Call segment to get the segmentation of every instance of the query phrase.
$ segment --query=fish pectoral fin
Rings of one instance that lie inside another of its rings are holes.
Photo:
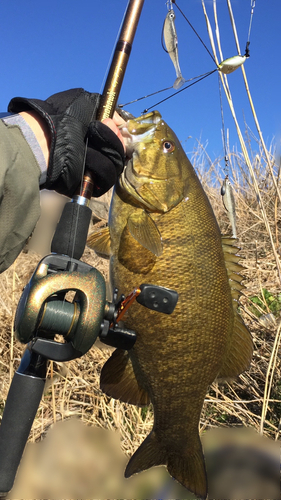
[[[100,382],[100,386],[103,392],[109,396],[119,400],[123,402],[140,406],[146,406],[150,403],[150,399],[146,391],[140,385],[136,378],[131,360],[127,351],[116,349],[102,368]]]
[[[143,210],[134,213],[129,216],[127,223],[129,231],[135,240],[158,257],[162,254],[163,248],[161,236],[159,231],[155,223],[148,213]]]
[[[199,435],[193,447],[187,447],[183,451],[181,447],[171,450],[170,447],[164,448],[162,441],[157,439],[155,431],[152,431],[137,450],[130,460],[125,471],[125,477],[127,478],[134,474],[142,471],[154,466],[161,465],[166,465],[170,474],[174,478],[186,488],[202,498],[206,498],[207,494],[207,483],[205,465],[203,453]]]
[[[97,231],[90,234],[87,240],[87,246],[88,246],[92,249],[98,254],[104,257],[109,257],[111,253],[111,240],[110,236],[109,227],[105,227],[105,228],[100,229]]]

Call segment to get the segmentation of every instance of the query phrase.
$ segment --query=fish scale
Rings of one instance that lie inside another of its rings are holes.
[[[155,312],[141,308],[140,304],[129,310],[126,319],[126,326],[136,330],[138,339],[136,347],[129,353],[138,373],[142,367],[142,379],[153,404],[155,421],[154,428],[160,440],[164,441],[166,447],[176,446],[179,452],[184,441],[190,450],[194,439],[198,438],[198,423],[204,398],[210,383],[215,379],[220,367],[225,348],[227,333],[234,319],[228,313],[231,306],[231,295],[225,268],[220,265],[222,258],[222,249],[218,250],[215,246],[220,236],[217,224],[210,222],[208,232],[214,232],[214,249],[210,251],[211,245],[209,239],[207,255],[204,249],[206,225],[201,235],[197,232],[196,237],[183,223],[185,219],[189,219],[188,228],[198,227],[198,216],[192,216],[189,209],[191,198],[158,219],[157,226],[165,243],[162,258],[158,260],[150,273],[144,275],[131,272],[112,260],[112,274],[113,284],[118,286],[125,294],[143,281],[174,289],[179,292],[179,301],[172,316],[159,315]],[[119,205],[117,197],[113,205],[111,218],[115,220],[115,212],[122,213],[123,201]],[[213,293],[211,288],[214,281],[220,285]],[[180,360],[179,366],[173,371],[175,360]],[[198,367],[204,366],[204,372],[198,372]],[[180,241],[175,238],[181,230]],[[209,349],[201,349],[206,342]],[[188,402],[185,408],[181,407],[183,402]],[[211,313],[216,307],[216,317]],[[179,244],[175,253],[175,245],[170,242]],[[198,215],[202,214],[198,206]],[[157,328],[157,339],[154,333]],[[180,370],[184,364],[185,370]]]
[[[115,188],[110,211],[108,249],[111,256],[110,266],[111,284],[126,295],[142,283],[149,283],[177,290],[179,297],[175,310],[171,315],[159,314],[136,303],[129,309],[124,318],[126,326],[137,331],[137,341],[129,353],[117,349],[103,367],[101,375],[101,387],[107,395],[134,404],[154,404],[154,428],[130,460],[125,471],[126,477],[155,465],[165,464],[170,474],[191,491],[205,499],[208,492],[204,460],[198,429],[202,406],[208,387],[218,375],[235,376],[248,367],[252,352],[252,342],[248,331],[237,314],[233,298],[241,289],[237,257],[233,253],[233,241],[228,239],[223,244],[218,225],[209,201],[191,164],[187,158],[177,138],[157,111],[129,122],[128,128],[134,131],[134,152]],[[96,247],[99,237],[92,236],[90,247]],[[150,128],[150,135],[142,136],[146,123]],[[229,274],[235,278],[230,287]],[[142,130],[138,137],[138,124]]]

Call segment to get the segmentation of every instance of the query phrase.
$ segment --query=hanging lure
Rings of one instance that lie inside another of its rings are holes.
[[[233,72],[239,67],[241,67],[244,63],[246,61],[247,57],[246,55],[242,56],[241,55],[238,55],[231,57],[224,60],[218,65],[218,70],[225,74],[229,74]]]
[[[228,175],[226,175],[221,188],[221,194],[224,207],[226,209],[231,224],[233,236],[233,238],[237,238],[236,225],[235,198],[234,200],[233,190],[231,184],[229,180]]]
[[[182,75],[179,64],[178,53],[178,40],[175,25],[175,14],[174,10],[171,4],[171,7],[166,16],[164,23],[162,37],[162,39],[164,35],[165,46],[166,44],[166,50],[163,44],[163,38],[162,43],[164,50],[169,53],[171,59],[175,68],[177,78],[176,79],[173,85],[174,89],[178,89],[184,84],[185,80]]]

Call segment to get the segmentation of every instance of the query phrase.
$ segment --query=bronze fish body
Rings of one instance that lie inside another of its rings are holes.
[[[126,326],[137,331],[137,340],[134,347],[128,352],[117,349],[103,367],[100,387],[110,396],[132,404],[147,405],[151,400],[154,411],[154,428],[130,460],[125,471],[126,477],[156,465],[165,464],[170,474],[188,489],[204,498],[208,495],[204,459],[198,429],[202,406],[208,387],[216,377],[228,377],[237,375],[249,366],[252,353],[252,343],[249,333],[236,310],[242,279],[233,240],[228,238],[223,245],[219,228],[208,199],[193,168],[174,133],[162,119],[158,111],[128,122],[128,128],[135,143],[133,157],[128,163],[115,189],[111,205],[109,222],[110,234],[90,237],[90,246],[97,248],[101,239],[103,248],[107,245],[111,255],[110,269],[112,286],[127,294],[142,283],[150,283],[176,290],[180,298],[172,315],[160,314],[134,303],[124,318]]]

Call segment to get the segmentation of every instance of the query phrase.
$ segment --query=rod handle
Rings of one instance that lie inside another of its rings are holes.
[[[41,378],[16,372],[13,378],[9,391],[4,411],[0,428],[0,497],[6,495],[12,488],[19,464],[26,444],[43,392],[45,380]]]
[[[70,256],[78,260],[81,258],[85,248],[92,212],[88,206],[80,204],[76,202],[67,202],[65,205],[54,235],[51,246],[51,252]]]

